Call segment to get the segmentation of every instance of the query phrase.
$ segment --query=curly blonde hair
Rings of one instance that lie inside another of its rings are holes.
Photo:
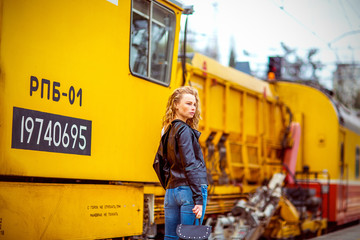
[[[192,128],[197,130],[200,118],[201,109],[200,111],[200,103],[198,91],[194,88],[189,86],[184,86],[176,89],[174,91],[168,100],[165,116],[163,118],[163,126],[164,130],[166,130],[170,124],[175,118],[176,114],[176,104],[180,102],[181,99],[183,94],[190,94],[194,96],[196,100],[196,108],[195,112],[194,117],[187,120],[186,123]]]

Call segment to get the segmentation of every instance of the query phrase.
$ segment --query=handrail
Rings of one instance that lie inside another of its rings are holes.
[[[312,171],[304,171],[300,172],[295,172],[295,176],[298,175],[306,175],[306,179],[305,180],[308,185],[311,182],[317,183],[320,185],[320,189],[322,201],[324,200],[323,191],[322,186],[324,185],[322,183],[318,181],[318,176],[321,175],[326,175],[327,177],[327,189],[328,187],[327,196],[327,217],[329,220],[330,216],[330,175],[328,172]],[[311,175],[314,175],[315,179],[309,179],[310,174]],[[323,202],[321,205],[321,210],[323,207]]]

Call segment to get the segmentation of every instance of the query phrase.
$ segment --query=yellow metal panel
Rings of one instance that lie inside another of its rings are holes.
[[[231,104],[229,100],[230,98],[230,84],[229,82],[225,82],[225,89],[224,106],[224,132],[227,133],[229,132],[229,105]]]
[[[8,240],[19,239],[37,240],[40,239],[87,239],[110,238],[142,234],[143,206],[143,188],[117,185],[110,186],[100,185],[88,185],[17,183],[0,182],[0,217],[1,221],[0,230],[0,239]]]
[[[224,99],[225,87],[226,86],[217,84],[218,85],[212,85],[210,88],[209,105],[210,103],[210,128],[214,129],[218,129],[220,130],[224,128]]]
[[[338,138],[339,130],[339,123],[337,114],[334,106],[327,96],[318,90],[311,87],[299,84],[280,82],[278,85],[278,91],[279,95],[286,105],[290,107],[291,111],[297,114],[293,115],[297,118],[303,117],[302,133],[303,153],[303,164],[310,166],[310,171],[321,171],[325,169],[329,171],[331,178],[338,178],[340,159]],[[297,171],[302,171],[302,166],[297,165]],[[294,119],[296,121],[300,123],[301,119]]]
[[[271,102],[267,101],[265,101],[264,108],[264,136],[267,138],[271,137],[270,136],[270,132],[272,128],[271,125]]]
[[[203,119],[200,125],[203,132],[200,139],[203,147],[205,147],[207,138],[211,135],[215,137],[212,142],[216,146],[217,140],[223,133],[227,133],[227,141],[225,145],[227,153],[227,161],[228,165],[225,171],[230,173],[230,178],[238,181],[247,180],[253,183],[257,183],[261,182],[264,176],[270,177],[271,173],[266,172],[269,168],[264,169],[260,166],[268,159],[278,161],[276,152],[280,147],[280,142],[284,126],[284,116],[282,112],[283,106],[278,100],[274,99],[268,83],[253,78],[245,74],[240,73],[236,70],[227,68],[206,57],[196,54],[192,60],[192,65],[187,64],[187,71],[191,74],[189,78],[191,85],[198,89],[203,103]],[[213,157],[206,163],[216,167],[219,155],[218,149],[216,148]],[[213,179],[217,182],[219,171],[213,170]],[[205,148],[205,159],[208,153]],[[279,170],[278,166],[271,169]]]
[[[246,112],[244,120],[244,127],[246,128],[247,134],[247,135],[256,136],[257,134],[257,113],[258,115],[257,108],[257,98],[256,98],[253,96],[248,94],[246,97]]]
[[[204,120],[204,114],[206,114],[206,107],[205,107],[207,99],[206,100],[205,88],[206,78],[205,80],[204,76],[200,76],[196,74],[191,74],[191,85],[198,90],[200,102],[201,104],[201,119]],[[204,121],[200,121],[200,124],[203,128]]]
[[[239,91],[232,89],[230,90],[229,99],[229,103],[231,103],[227,106],[229,110],[228,117],[229,115],[228,126],[230,132],[235,132],[240,133],[241,129],[240,127],[241,121],[241,113],[240,109],[241,103],[241,94]]]
[[[157,179],[151,165],[160,139],[161,121],[171,89],[177,82],[173,80],[170,87],[165,87],[131,75],[129,68],[129,49],[131,10],[131,1],[118,1],[118,6],[106,0],[91,0],[87,1],[75,0],[54,1],[40,0],[2,0],[1,52],[0,104],[0,174],[49,177],[117,180],[155,182]],[[92,121],[91,140],[91,155],[79,155],[20,149],[16,149],[11,147],[12,133],[13,107],[17,107],[67,117]],[[174,39],[178,39],[181,11],[168,2],[158,1],[175,10],[177,22]],[[76,94],[82,89],[82,106],[75,94],[75,102],[71,104],[68,97],[72,86]],[[39,89],[30,95],[31,75],[39,80]],[[60,90],[60,101],[53,101],[53,86]],[[178,45],[177,40],[174,46],[173,63],[177,61],[177,49]],[[172,80],[176,75],[176,64],[172,64]],[[42,83],[48,80],[50,84],[44,84],[44,91],[41,95]],[[59,82],[60,86],[54,85]]]
[[[235,176],[234,173],[234,168],[231,167],[232,161],[233,161],[232,159],[232,155],[230,151],[226,151],[226,155],[227,165],[229,170],[230,180],[233,180]],[[229,141],[226,141],[225,144],[226,149],[228,150],[232,149],[230,147],[230,145]]]
[[[197,53],[196,53],[192,60],[192,65],[197,68],[202,69],[207,72],[217,76],[221,76],[222,79],[225,79],[235,85],[240,86],[254,92],[261,93],[265,93],[269,98],[273,98],[273,93],[270,88],[269,83],[246,74],[235,69],[230,67],[226,67],[215,61],[215,60]],[[203,67],[206,66],[206,69]]]
[[[280,211],[280,215],[284,221],[289,222],[295,223],[299,221],[299,214],[297,210],[293,204],[287,199],[282,197],[279,203]]]
[[[275,110],[275,104],[271,103],[269,103],[268,113],[269,117],[268,128],[268,133],[269,133],[268,137],[273,140],[274,138],[275,140],[275,126],[274,128],[275,120],[275,113],[274,108]]]
[[[300,140],[299,148],[298,153],[297,161],[296,165],[296,169],[302,169],[302,166],[304,166],[304,157],[303,159],[304,153],[304,137],[301,137]],[[303,131],[304,127],[304,118],[303,114],[299,113],[298,115],[295,111],[294,116],[294,121],[300,124],[300,127]]]
[[[244,166],[244,175],[246,179],[250,179],[251,175],[250,176],[249,163],[248,159],[247,146],[245,145],[246,139],[246,137],[248,133],[247,123],[245,119],[249,118],[247,116],[249,113],[247,99],[248,101],[248,94],[246,93],[245,92],[242,96],[242,104],[243,102],[242,109],[242,116],[243,120],[242,123],[241,148],[241,158],[243,162]]]
[[[284,132],[282,131],[284,126],[284,124],[288,124],[288,122],[284,122],[284,118],[285,118],[283,110],[279,105],[274,105],[276,104],[272,105],[275,107],[273,108],[274,114],[274,121],[272,125],[272,126],[274,130],[274,134],[273,136],[275,141],[278,140],[282,139]]]
[[[346,132],[345,137],[345,163],[347,164],[347,168],[349,180],[359,180],[359,178],[356,178],[355,174],[356,172],[356,162],[355,164],[356,156],[356,147],[360,147],[360,135],[359,135],[354,132],[349,130],[350,129],[345,129]]]

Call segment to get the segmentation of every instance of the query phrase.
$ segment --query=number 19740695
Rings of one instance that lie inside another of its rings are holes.
[[[13,122],[12,147],[15,148],[37,150],[44,151],[68,153],[90,155],[91,149],[91,121],[47,113],[14,107]]]

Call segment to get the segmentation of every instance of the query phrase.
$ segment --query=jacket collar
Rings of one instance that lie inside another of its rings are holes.
[[[201,134],[202,133],[197,130],[192,128],[185,122],[179,119],[176,119],[172,121],[171,124],[173,124],[177,122],[179,122],[188,126],[194,133],[197,139],[199,139],[199,138]]]
[[[179,119],[176,119],[172,121],[171,124],[178,122],[179,122],[189,125],[187,123]]]

